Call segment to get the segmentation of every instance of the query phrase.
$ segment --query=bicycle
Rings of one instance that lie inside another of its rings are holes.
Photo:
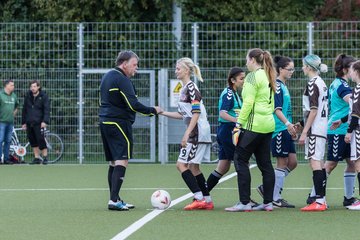
[[[57,134],[49,132],[51,131],[44,128],[43,132],[48,152],[48,157],[47,155],[48,163],[54,163],[60,160],[63,154],[64,150],[64,145],[62,140]],[[31,144],[28,142],[24,145],[21,144],[18,137],[17,131],[24,131],[24,129],[20,128],[13,128],[12,139],[11,138],[10,151],[10,155],[14,155],[14,154],[20,158],[22,163],[23,161],[24,163],[24,157],[26,156],[27,152],[27,147]]]

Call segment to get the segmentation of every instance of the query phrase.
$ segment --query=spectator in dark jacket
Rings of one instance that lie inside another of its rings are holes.
[[[49,123],[50,113],[50,102],[49,98],[45,92],[41,90],[40,82],[38,80],[34,80],[30,82],[30,91],[26,94],[23,107],[22,114],[22,128],[27,130],[27,136],[34,153],[34,158],[31,164],[47,164],[48,162],[47,157],[48,153],[46,144],[43,133],[43,129],[45,129]],[[40,150],[42,156],[40,156]]]

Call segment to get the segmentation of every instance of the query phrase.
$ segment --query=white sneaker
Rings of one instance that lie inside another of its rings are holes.
[[[271,203],[263,204],[265,203],[258,205],[260,206],[253,207],[252,210],[257,211],[273,211],[273,204],[271,201]]]
[[[351,205],[346,207],[347,209],[352,210],[360,210],[360,201],[358,201],[356,202]]]
[[[249,203],[245,205],[240,202],[231,207],[225,208],[225,211],[230,212],[248,212],[252,211],[251,203]]]

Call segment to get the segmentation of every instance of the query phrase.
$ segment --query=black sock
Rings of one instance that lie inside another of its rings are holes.
[[[216,186],[223,175],[218,172],[215,169],[209,176],[207,180],[207,188],[209,192]]]
[[[114,168],[111,181],[112,185],[111,186],[111,200],[115,202],[118,200],[119,196],[120,189],[124,178],[126,169],[124,166],[118,165],[114,167]]]
[[[109,188],[110,196],[111,199],[111,194],[112,180],[112,176],[114,169],[114,167],[110,165],[109,164],[108,175],[108,184]]]
[[[195,177],[199,187],[200,188],[202,193],[203,193],[203,196],[210,196],[209,191],[206,185],[206,181],[203,174],[202,173],[196,176]]]
[[[188,187],[191,191],[193,193],[200,192],[201,190],[198,185],[196,178],[195,178],[192,173],[189,169],[181,173],[183,179]]]
[[[313,173],[313,182],[315,190],[316,196],[317,198],[321,198],[324,197],[324,186],[323,188],[324,180],[324,175],[322,170],[314,170]]]
[[[323,179],[324,177],[323,184],[323,191],[325,197],[326,195],[326,190],[327,180],[327,176],[326,169],[321,170],[323,171]]]

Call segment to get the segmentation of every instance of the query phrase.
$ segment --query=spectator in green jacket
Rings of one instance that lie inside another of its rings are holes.
[[[11,139],[14,123],[14,116],[16,115],[18,108],[17,110],[19,104],[18,99],[14,91],[14,80],[4,80],[4,89],[0,91],[0,147],[0,156],[3,155],[3,164],[12,164],[9,160],[9,151],[10,147]]]

